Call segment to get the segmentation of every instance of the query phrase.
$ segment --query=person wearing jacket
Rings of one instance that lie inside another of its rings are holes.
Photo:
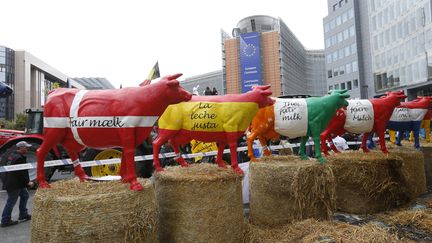
[[[19,170],[17,171],[5,172],[6,174],[3,183],[8,195],[7,200],[5,206],[3,210],[1,221],[1,227],[6,227],[15,225],[19,222],[11,219],[13,209],[19,197],[20,198],[19,207],[19,216],[18,221],[24,221],[31,220],[31,216],[28,212],[27,207],[27,202],[29,198],[29,193],[27,189],[28,186],[33,186],[29,179],[28,170]],[[32,145],[24,141],[16,143],[17,150],[13,152],[8,156],[7,165],[12,165],[23,164],[27,163],[25,155],[28,151],[28,148],[32,146]]]

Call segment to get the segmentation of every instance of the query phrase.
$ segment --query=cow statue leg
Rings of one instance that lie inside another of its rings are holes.
[[[258,134],[254,131],[255,132],[251,132],[247,137],[248,151],[248,157],[249,157],[251,161],[256,161],[256,157],[254,156],[253,145],[255,139],[257,138]]]
[[[367,132],[363,134],[362,139],[361,148],[365,153],[369,152],[369,150],[367,146],[367,141],[369,138],[370,133],[368,132]]]
[[[87,181],[88,177],[80,164],[79,159],[78,152],[74,151],[71,151],[66,148],[68,154],[72,162],[74,168],[74,172],[76,176],[78,176],[81,182]]]
[[[223,154],[226,144],[227,143],[221,142],[219,143],[218,144],[218,152],[216,160],[216,164],[217,163],[219,167],[226,168],[227,168],[227,167],[223,160],[222,159]]]
[[[169,142],[171,145],[173,149],[176,154],[175,158],[174,158],[178,164],[179,163],[182,167],[188,167],[189,165],[184,159],[181,155],[179,147],[179,145],[175,139],[170,139]]]
[[[321,164],[325,163],[325,159],[322,156],[320,146],[321,148],[320,143],[320,137],[318,132],[317,134],[314,135],[316,136],[313,136],[315,152],[315,157],[320,163]]]
[[[402,142],[404,134],[405,134],[405,131],[398,131],[397,135],[396,136],[396,140],[395,144],[399,146],[402,146],[401,142]]]
[[[156,172],[160,172],[164,170],[163,169],[160,164],[159,154],[161,146],[166,142],[169,140],[160,134],[162,133],[159,133],[158,137],[152,142],[153,148],[153,164]]]
[[[135,154],[135,147],[130,145],[128,146],[124,146],[123,148],[122,161],[121,167],[125,167],[124,171],[123,172],[127,175],[124,177],[122,177],[122,181],[126,183],[130,183],[130,188],[131,190],[140,191],[143,189],[142,185],[137,181],[135,169],[135,162],[134,158]]]
[[[386,147],[385,134],[385,126],[381,126],[383,125],[376,127],[376,133],[378,134],[380,146],[381,151],[385,154],[388,154],[388,151]]]
[[[263,154],[266,156],[270,156],[271,155],[271,151],[269,147],[268,145],[267,147],[267,140],[264,136],[260,136],[259,139],[261,145],[263,150]]]
[[[388,131],[390,139],[390,142],[394,144],[396,144],[396,131],[389,129]]]
[[[419,137],[420,125],[421,125],[420,122],[412,122],[413,124],[412,131],[414,134],[414,147],[417,149],[421,148],[420,147]]]
[[[232,169],[236,172],[237,175],[242,175],[244,174],[240,167],[238,166],[237,155],[237,139],[233,138],[235,139],[231,139],[231,141],[229,141],[230,152],[231,160],[231,165]]]
[[[427,143],[431,142],[430,133],[431,133],[430,124],[431,121],[429,120],[424,120],[423,123],[423,127],[425,131],[425,136],[426,142],[429,142]]]
[[[306,143],[309,137],[308,136],[304,136],[302,137],[301,138],[299,151],[299,155],[301,159],[305,160],[309,159],[308,158],[305,151],[306,151]]]
[[[50,188],[50,186],[46,180],[44,172],[44,161],[47,155],[51,149],[52,148],[58,144],[65,135],[66,133],[66,129],[45,129],[44,132],[44,139],[42,143],[38,149],[37,150],[37,156],[36,154],[37,162],[37,181],[39,185],[39,188]]]

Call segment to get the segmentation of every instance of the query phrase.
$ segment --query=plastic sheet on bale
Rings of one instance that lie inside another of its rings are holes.
[[[358,214],[371,214],[389,209],[407,201],[406,192],[406,188],[399,173],[400,168],[404,161],[399,157],[391,154],[385,155],[377,151],[366,153],[362,151],[347,151],[328,158],[328,162],[333,170],[336,182],[336,187],[337,209],[342,212]]]
[[[406,189],[406,196],[411,200],[412,200],[423,194],[427,192],[426,179],[424,163],[424,157],[422,152],[412,147],[401,147],[399,146],[395,147],[391,146],[389,149],[389,153],[401,157],[403,160],[402,166],[397,168]]]
[[[333,212],[335,208],[335,180],[331,168],[325,165],[321,165],[315,160],[304,161],[297,156],[277,156],[275,157],[265,157],[256,162],[250,164],[250,220],[252,224],[262,226],[273,226],[280,225],[308,218],[327,219]]]
[[[61,243],[90,242],[112,243],[125,242],[157,242],[158,214],[153,184],[147,179],[138,179],[143,186],[143,190],[138,192],[129,190],[129,185],[119,181],[97,182],[92,181],[80,183],[78,179],[54,182],[51,189],[38,189],[35,195],[31,226],[31,242],[40,243],[56,242]]]
[[[159,219],[160,225],[159,238],[160,242],[242,242],[244,233],[244,225],[242,194],[242,177],[236,175],[234,171],[230,169],[224,169],[212,164],[195,164],[188,167],[166,167],[164,171],[156,174],[155,188],[156,192],[156,196],[160,211]]]

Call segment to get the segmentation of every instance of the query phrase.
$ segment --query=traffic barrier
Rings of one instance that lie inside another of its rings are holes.
[[[16,165],[0,166],[0,173],[4,172],[8,172],[22,170],[32,169],[36,169],[36,162],[28,162],[30,163]],[[88,161],[80,161],[81,167],[87,167],[121,163],[121,158],[115,158],[113,159],[100,160]],[[44,167],[51,167],[56,166],[71,165],[74,163],[69,159],[60,159],[58,160],[51,160],[45,162]],[[217,155],[217,151],[210,151],[206,152],[187,154],[182,154],[181,156],[186,159],[198,157],[212,156]],[[277,150],[289,148],[300,147],[300,143],[293,143],[291,144],[267,146],[272,150]],[[153,155],[151,154],[149,155],[139,156],[135,156],[135,161],[140,161],[153,160]],[[159,158],[170,158],[176,156],[175,152],[165,153],[159,154]],[[247,146],[242,147],[238,147],[237,152],[247,151]],[[350,145],[356,145],[361,144],[361,142],[346,142]],[[306,143],[306,146],[314,145],[314,141],[310,140]],[[254,145],[253,148],[256,149],[262,149],[262,146],[258,145]],[[225,154],[230,153],[230,149],[225,149],[223,153]],[[377,141],[378,139],[374,137],[374,141]]]

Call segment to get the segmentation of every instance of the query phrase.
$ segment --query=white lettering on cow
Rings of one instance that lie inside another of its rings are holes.
[[[374,113],[372,104],[369,100],[365,99],[361,99],[359,100],[348,100],[349,104],[345,112],[346,116],[345,124],[344,125],[344,129],[352,133],[359,133],[368,132],[372,131],[374,122]]]
[[[59,117],[44,117],[44,127],[51,128],[73,128],[71,127],[80,128],[120,128],[143,127],[152,127],[158,118],[158,116],[99,116],[97,117],[77,117],[73,118]]]

